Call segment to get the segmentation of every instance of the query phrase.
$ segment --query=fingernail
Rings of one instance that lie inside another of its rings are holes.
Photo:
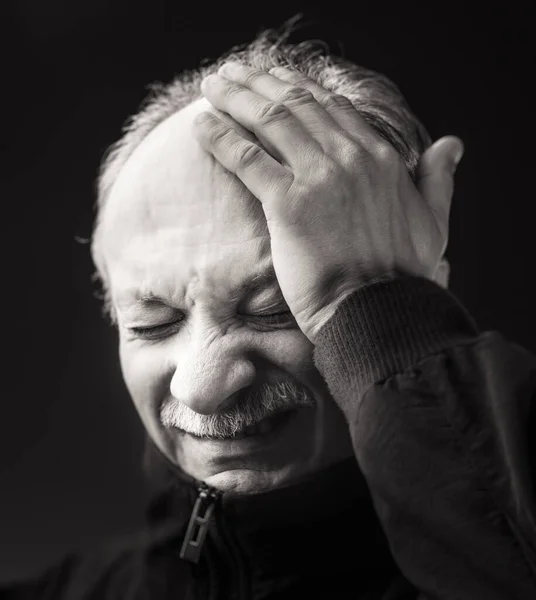
[[[225,76],[229,76],[238,75],[244,72],[246,68],[240,63],[233,61],[231,61],[224,64],[218,69],[218,73]]]
[[[296,75],[295,71],[292,70],[283,66],[278,66],[269,70],[269,73],[276,77],[283,78],[285,79],[290,78]]]
[[[212,85],[218,81],[219,77],[215,73],[211,73],[211,74],[206,76],[201,83],[201,89],[202,89],[208,85]]]
[[[196,124],[202,124],[207,123],[211,121],[216,118],[215,115],[207,111],[205,111],[200,113],[196,116],[194,120]]]

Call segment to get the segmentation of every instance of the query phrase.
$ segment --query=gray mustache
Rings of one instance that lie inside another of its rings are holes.
[[[226,439],[232,437],[245,428],[255,425],[264,419],[277,413],[295,408],[315,406],[316,402],[311,392],[306,388],[290,382],[277,382],[279,383],[263,384],[247,393],[225,411],[208,415],[203,415],[194,411],[178,400],[171,400],[162,407],[160,413],[161,424],[165,427],[176,428],[195,436],[200,437],[218,439]]]

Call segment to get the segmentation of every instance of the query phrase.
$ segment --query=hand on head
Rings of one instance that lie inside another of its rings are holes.
[[[271,238],[272,259],[281,290],[300,328],[311,341],[345,297],[369,282],[404,274],[434,279],[445,271],[443,259],[448,240],[448,227],[455,166],[461,157],[464,148],[458,138],[449,136],[439,140],[422,155],[416,186],[396,150],[372,128],[347,99],[324,89],[312,80],[286,68],[278,67],[268,72],[229,62],[215,74],[205,79],[201,90],[215,108],[229,115],[258,138],[261,144],[245,139],[227,118],[225,122],[211,112],[202,113],[196,121],[198,140],[227,170],[235,174],[262,203]]]

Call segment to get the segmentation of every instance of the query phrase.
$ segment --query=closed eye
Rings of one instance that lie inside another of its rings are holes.
[[[265,326],[286,326],[293,325],[295,322],[294,317],[290,310],[286,310],[273,313],[262,313],[247,315],[248,318],[253,321]]]
[[[157,340],[164,339],[176,333],[180,329],[184,316],[168,322],[156,325],[140,327],[129,327],[128,331],[133,337],[146,340]],[[286,310],[273,313],[264,313],[241,315],[242,319],[245,319],[254,325],[265,327],[287,327],[295,325],[294,317],[290,310]]]
[[[129,327],[128,329],[129,333],[138,338],[151,340],[162,339],[178,331],[180,324],[183,320],[183,316],[172,321],[157,325],[142,327]]]

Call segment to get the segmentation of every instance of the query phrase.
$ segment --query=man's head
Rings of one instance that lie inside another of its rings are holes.
[[[163,453],[190,475],[223,489],[251,492],[283,485],[352,454],[348,428],[312,361],[312,345],[294,324],[271,270],[270,240],[261,205],[238,179],[227,172],[200,148],[193,134],[194,117],[209,106],[199,90],[202,79],[229,59],[267,70],[280,64],[296,68],[331,90],[348,97],[364,117],[399,151],[411,173],[415,175],[418,159],[429,143],[428,135],[409,110],[395,86],[384,77],[325,54],[320,47],[308,43],[292,46],[268,31],[245,49],[236,50],[212,64],[158,89],[128,126],[125,134],[104,160],[99,186],[99,212],[91,250],[106,291],[107,306],[119,330],[121,363],[125,381],[148,434]]]

